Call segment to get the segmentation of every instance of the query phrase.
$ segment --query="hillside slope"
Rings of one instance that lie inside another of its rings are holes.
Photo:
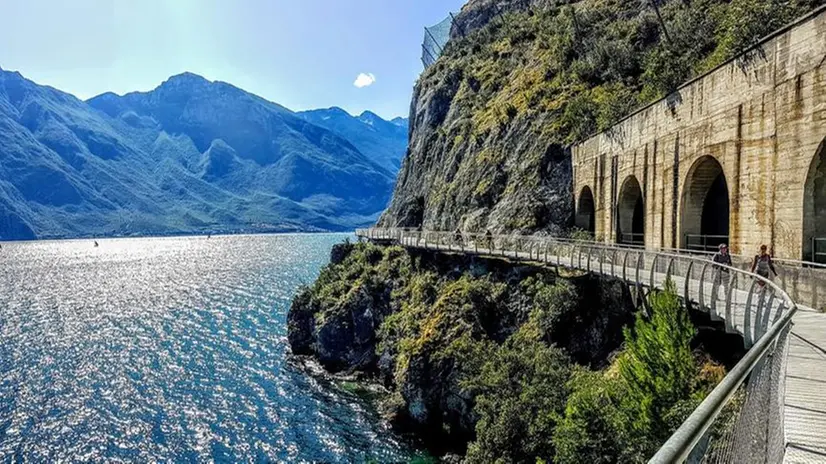
[[[391,204],[380,221],[381,225],[481,231],[565,234],[572,224],[571,162],[566,146],[608,127],[639,106],[662,97],[693,76],[713,68],[763,36],[824,2],[817,0],[662,0],[658,2],[665,31],[650,3],[613,0],[470,0],[460,13],[442,57],[422,74],[415,88],[410,116],[411,134],[409,153],[401,169]]]
[[[356,118],[340,108],[335,107],[327,109],[321,109],[295,113],[300,117],[316,125],[327,129],[343,138],[352,142],[365,156],[394,174],[398,171],[407,149],[408,137],[408,120],[401,118],[396,118],[390,122],[369,111],[365,111]]]
[[[85,102],[61,91],[32,82],[17,73],[0,70],[0,239],[22,239],[100,235],[138,235],[207,232],[322,230],[345,230],[374,220],[387,203],[394,175],[367,159],[349,142],[324,129],[304,121],[286,109],[225,83],[212,82],[191,74],[176,75],[151,92],[125,95],[105,94]]]

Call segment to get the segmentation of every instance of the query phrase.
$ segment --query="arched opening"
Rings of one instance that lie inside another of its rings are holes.
[[[804,188],[803,217],[803,260],[821,263],[826,263],[826,148],[823,141],[811,163]]]
[[[576,227],[588,232],[593,235],[595,234],[595,201],[591,189],[586,185],[582,190],[579,196],[577,207],[575,222]]]
[[[617,243],[635,245],[644,245],[645,241],[645,215],[644,202],[641,188],[639,183],[634,176],[630,176],[625,181],[620,191],[617,215]]]
[[[683,192],[683,198],[681,222],[682,235],[681,242],[683,248],[699,251],[714,251],[720,244],[729,242],[729,226],[730,202],[727,181],[722,167],[718,161],[711,156],[704,156],[694,163],[688,174]]]

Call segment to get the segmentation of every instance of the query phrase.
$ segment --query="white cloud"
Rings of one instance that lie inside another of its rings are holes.
[[[354,83],[354,87],[361,88],[368,87],[376,82],[376,77],[371,73],[360,73],[357,77]]]

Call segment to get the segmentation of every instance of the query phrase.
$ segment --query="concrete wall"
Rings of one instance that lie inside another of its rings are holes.
[[[711,156],[721,165],[728,185],[730,208],[729,240],[734,253],[755,254],[762,243],[768,244],[779,258],[801,259],[804,252],[804,189],[812,162],[826,134],[826,10],[819,11],[768,38],[754,49],[709,73],[685,85],[672,95],[633,114],[609,130],[572,147],[574,170],[574,193],[577,199],[585,186],[591,187],[596,203],[596,235],[609,242],[615,241],[615,214],[620,188],[629,176],[635,176],[640,182],[645,202],[645,241],[648,248],[681,247],[685,231],[696,229],[695,224],[682,224],[685,206],[687,219],[698,206],[690,204],[692,195],[684,195],[690,177],[703,170],[692,169],[706,156]]]

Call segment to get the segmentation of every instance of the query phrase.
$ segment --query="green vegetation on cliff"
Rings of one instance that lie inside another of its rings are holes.
[[[822,3],[817,0],[658,0],[664,29],[649,1],[605,0],[542,0],[499,2],[471,0],[459,17],[460,24],[472,15],[492,17],[488,24],[450,41],[439,61],[422,74],[414,93],[410,152],[383,223],[449,230],[461,225],[465,230],[538,231],[558,232],[568,226],[571,216],[570,163],[561,148],[608,128],[640,106],[669,94],[684,82],[737,55],[757,40]],[[502,15],[481,12],[492,9],[494,4],[501,5]]]
[[[643,462],[648,459],[724,376],[725,371],[722,366],[702,357],[695,357],[690,347],[695,331],[673,288],[649,296],[651,317],[639,313],[633,329],[625,329],[626,345],[605,372],[594,372],[582,369],[575,372],[568,386],[572,393],[568,398],[564,419],[555,431],[556,463],[578,463]]]
[[[392,392],[387,403],[395,423],[422,433],[437,450],[465,452],[468,463],[553,462],[638,462],[648,457],[716,383],[724,369],[691,351],[695,329],[672,291],[650,295],[650,311],[631,318],[633,308],[622,285],[589,277],[562,279],[549,270],[501,261],[429,254],[367,244],[346,244],[335,248],[333,263],[324,269],[317,282],[297,296],[289,314],[290,340],[294,352],[314,355],[332,370],[358,370],[378,376]]]

